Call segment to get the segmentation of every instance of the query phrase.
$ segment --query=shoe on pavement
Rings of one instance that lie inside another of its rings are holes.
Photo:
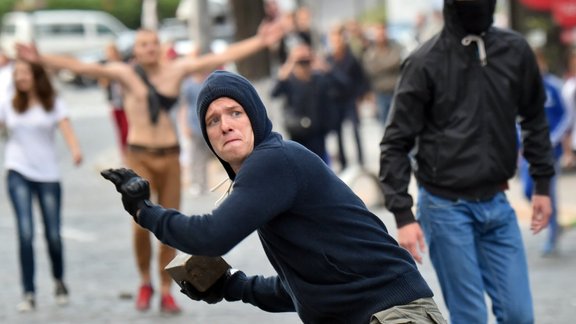
[[[56,303],[61,306],[66,306],[69,302],[68,294],[68,290],[66,286],[63,282],[62,280],[57,280],[56,283],[55,295],[56,299]]]
[[[170,294],[164,294],[161,299],[161,312],[165,313],[176,314],[180,313],[181,311],[180,307],[177,305],[172,295]]]
[[[23,301],[18,304],[17,306],[17,310],[22,313],[26,313],[35,310],[35,297],[34,293],[25,293]]]
[[[147,284],[148,285],[142,285],[139,290],[138,296],[136,302],[136,306],[137,310],[141,311],[145,311],[149,309],[150,307],[150,302],[154,291],[151,285]]]

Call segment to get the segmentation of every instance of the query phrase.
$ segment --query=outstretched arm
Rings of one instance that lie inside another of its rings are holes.
[[[284,25],[279,21],[273,21],[271,22],[263,22],[260,26],[257,34],[247,39],[234,43],[221,53],[211,53],[195,58],[180,58],[174,63],[178,65],[178,70],[183,71],[186,75],[201,71],[211,71],[224,64],[229,62],[233,62],[247,57],[279,41],[284,33]]]
[[[85,63],[73,57],[64,55],[52,55],[40,54],[34,45],[18,43],[16,46],[18,58],[28,62],[40,64],[57,69],[65,69],[80,75],[87,75],[96,78],[104,78],[118,80],[124,83],[123,80],[123,73],[119,68],[122,63],[98,64],[100,63]]]

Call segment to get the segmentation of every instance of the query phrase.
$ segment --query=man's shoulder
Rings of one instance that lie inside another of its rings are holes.
[[[280,159],[285,160],[292,160],[295,158],[301,157],[307,154],[308,150],[303,147],[302,145],[290,140],[283,139],[281,135],[277,133],[272,133],[272,135],[260,144],[254,149],[254,153],[261,157],[265,156],[268,161]]]
[[[255,147],[254,152],[255,153],[272,155],[276,155],[285,154],[283,153],[286,149],[286,145],[288,141],[284,140],[280,134],[272,132],[268,137]]]
[[[134,69],[135,64],[119,61],[118,62],[114,61],[115,62],[106,62],[105,65],[108,69],[120,71],[124,73],[128,72],[129,73],[128,71],[135,72],[135,67]]]
[[[133,79],[137,78],[137,73],[134,68],[134,64],[129,63],[120,61],[115,61],[111,62],[106,62],[102,64],[102,67],[113,80],[119,81],[123,84],[130,83],[134,82]]]
[[[282,174],[294,168],[291,167],[298,163],[298,154],[296,153],[298,149],[295,143],[283,139],[279,134],[274,133],[261,143],[256,146],[250,156],[246,159],[242,168],[246,170],[250,169],[258,173],[276,170],[274,171],[283,170]]]
[[[409,54],[404,61],[406,62],[421,63],[425,63],[431,60],[435,60],[439,57],[445,57],[445,53],[442,53],[449,47],[441,45],[444,43],[441,32],[421,44],[409,53]]]
[[[492,27],[488,34],[494,40],[502,43],[507,45],[512,48],[523,51],[526,50],[530,50],[530,47],[526,39],[523,35],[516,31],[506,28]]]

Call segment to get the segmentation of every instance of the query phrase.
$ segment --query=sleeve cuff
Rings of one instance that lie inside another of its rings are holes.
[[[550,196],[550,185],[551,179],[549,178],[538,178],[534,179],[534,194],[539,195]]]
[[[147,200],[145,200],[140,209],[138,215],[137,219],[137,223],[141,226],[147,229],[151,230],[156,223],[157,220],[162,217],[163,212],[164,213],[165,209],[160,206],[153,203]]]
[[[241,271],[234,271],[231,275],[227,281],[225,287],[224,296],[225,300],[230,302],[235,301],[241,300],[242,298],[244,287],[247,282],[247,276]]]
[[[394,213],[394,218],[395,216],[397,228],[400,228],[406,225],[416,222],[416,220],[413,213],[411,209],[400,211]]]

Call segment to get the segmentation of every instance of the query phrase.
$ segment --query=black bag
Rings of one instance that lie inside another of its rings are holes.
[[[316,79],[313,79],[311,83],[299,89],[303,92],[301,96],[299,102],[294,102],[291,104],[286,103],[284,110],[284,125],[287,132],[292,139],[300,139],[308,137],[317,133],[321,132],[322,126],[320,121],[318,95],[317,90],[318,88]]]
[[[312,134],[315,130],[314,120],[309,116],[304,115],[298,113],[293,110],[287,109],[285,112],[285,128],[289,135],[293,138],[301,138],[306,137]]]

